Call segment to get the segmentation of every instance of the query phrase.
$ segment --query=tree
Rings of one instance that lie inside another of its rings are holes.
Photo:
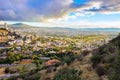
[[[5,73],[9,73],[9,68],[8,67],[5,69]]]
[[[92,63],[93,61],[93,67],[95,67],[101,60],[101,56],[99,55],[93,55],[91,58]]]

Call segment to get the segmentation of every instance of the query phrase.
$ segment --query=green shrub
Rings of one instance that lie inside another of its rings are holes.
[[[93,62],[93,66],[97,65],[100,61],[101,60],[101,56],[99,55],[95,55],[91,57],[91,61]]]
[[[120,54],[118,54],[118,56],[116,58],[114,63],[113,64],[112,70],[113,69],[111,73],[108,77],[109,77],[109,80],[120,80]]]
[[[37,74],[35,74],[31,76],[26,76],[24,80],[39,80],[41,76],[40,75],[36,73]]]
[[[54,76],[53,80],[81,80],[80,76],[82,73],[81,69],[80,71],[78,70],[66,68],[63,69],[59,70],[57,74]]]
[[[5,69],[5,73],[9,73],[10,71],[8,67]]]
[[[105,74],[106,73],[106,69],[105,71],[104,67],[98,66],[96,69],[96,73],[99,75],[97,76],[101,76]]]

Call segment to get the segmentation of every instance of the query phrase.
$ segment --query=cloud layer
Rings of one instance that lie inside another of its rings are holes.
[[[67,15],[72,12],[76,13],[80,13],[84,11],[84,12],[89,13],[87,12],[102,13],[106,14],[113,13],[120,13],[120,0],[90,0],[86,2],[80,3],[81,4],[76,3],[72,0],[0,0],[0,20],[21,20],[34,21],[32,20],[38,21],[38,20],[40,21],[53,18],[60,18],[65,16],[66,15]]]
[[[91,0],[91,2],[95,2],[102,3],[98,6],[101,6],[97,9],[94,8],[89,10],[90,11],[97,12],[104,13],[108,14],[106,13],[110,14],[108,13],[120,13],[120,0]]]

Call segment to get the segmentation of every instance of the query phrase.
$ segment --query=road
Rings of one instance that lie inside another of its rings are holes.
[[[0,49],[8,49],[12,47],[10,47],[0,47]]]
[[[0,79],[6,78],[10,78],[12,76],[19,76],[21,74],[17,73],[15,74],[6,74],[2,76],[0,76]]]

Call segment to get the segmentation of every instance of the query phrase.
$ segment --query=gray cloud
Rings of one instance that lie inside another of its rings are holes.
[[[45,20],[51,18],[57,18],[62,17],[70,13],[70,12],[74,12],[79,11],[79,12],[84,11],[89,12],[87,11],[96,12],[103,13],[116,12],[120,12],[120,0],[89,0],[89,2],[82,4],[77,4],[72,2],[72,0],[0,0],[0,20],[30,20],[28,21],[37,20]]]
[[[115,12],[113,13],[117,12],[115,13],[120,12],[120,0],[89,0],[92,2],[101,2],[100,8],[98,9],[94,9],[94,8],[89,10],[89,11],[103,13],[110,13]]]

